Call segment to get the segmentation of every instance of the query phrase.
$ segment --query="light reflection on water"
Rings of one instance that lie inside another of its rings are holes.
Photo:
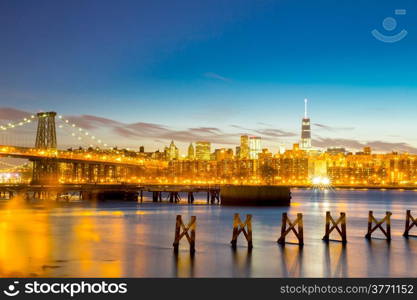
[[[328,191],[294,190],[292,207],[271,208],[225,207],[214,205],[151,203],[129,203],[111,202],[95,204],[40,204],[28,206],[19,199],[3,203],[0,210],[0,276],[5,277],[71,277],[267,277],[417,277],[417,238],[404,239],[401,235],[404,229],[405,210],[410,209],[417,215],[416,191],[356,191],[344,190]],[[304,245],[302,249],[295,245],[278,246],[276,241],[280,232],[281,212],[287,212],[292,219],[299,211],[304,214]],[[174,235],[175,217],[181,213],[186,221],[192,214],[197,216],[196,254],[191,256],[183,240],[178,254],[174,254],[172,246]],[[346,212],[347,220],[348,242],[346,246],[338,242],[324,243],[321,239],[324,233],[324,215],[329,209],[335,217],[342,211]],[[240,236],[236,251],[230,247],[233,216],[234,212],[253,215],[253,235],[254,249],[249,252]],[[392,211],[392,242],[388,243],[382,239],[365,240],[368,210],[373,210],[376,217],[381,219],[387,210]],[[204,203],[205,195],[200,196],[198,203]]]

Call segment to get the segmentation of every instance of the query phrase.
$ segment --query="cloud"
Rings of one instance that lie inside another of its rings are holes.
[[[160,137],[170,130],[161,125],[152,123],[140,122],[129,124],[119,124],[113,127],[113,130],[117,135],[128,138],[137,137],[137,138],[144,137],[146,138],[151,137]]]
[[[167,130],[164,134],[160,136],[161,138],[170,139],[183,142],[195,142],[201,140],[219,144],[235,144],[234,138],[235,140],[239,137],[235,135],[237,134],[227,133],[224,132],[218,128],[213,128],[202,127],[198,128],[189,128],[185,130]]]
[[[216,134],[221,132],[222,131],[218,128],[212,127],[200,127],[196,128],[190,128],[189,130],[197,133],[208,134]]]
[[[287,137],[292,137],[297,136],[297,134],[292,132],[285,131],[280,129],[272,128],[252,129],[237,125],[232,124],[230,127],[238,129],[246,133],[241,133],[243,134],[252,133],[255,135],[261,136],[263,139],[268,140],[276,140],[276,138]],[[261,123],[264,124],[266,123]]]
[[[230,139],[237,136],[234,134],[225,133],[217,127],[198,127],[181,130],[175,130],[159,124],[140,122],[139,123],[127,124],[123,126],[118,125],[113,128],[113,132],[122,137],[129,138],[150,138],[159,140],[173,140],[181,142],[194,142],[200,140],[209,141],[213,143],[234,144]]]
[[[241,130],[247,131],[251,131],[252,130],[245,127],[239,125],[235,125],[233,124],[231,125],[230,126],[230,127],[235,128]]]
[[[380,152],[390,152],[394,151],[401,152],[417,153],[417,148],[414,147],[406,143],[396,143],[380,141],[375,141],[361,142],[356,140],[348,139],[343,139],[321,138],[317,138],[313,140],[313,147],[320,147],[324,148],[331,147],[343,147],[348,149],[359,150],[367,146],[371,147],[374,150]]]
[[[64,119],[68,119],[71,123],[74,123],[81,128],[90,130],[92,129],[106,127],[112,127],[120,125],[122,125],[123,124],[119,122],[111,119],[90,115],[82,115],[78,116],[65,116]]]
[[[387,152],[396,151],[402,152],[417,153],[417,148],[414,147],[408,144],[403,142],[401,143],[392,143],[380,141],[372,141],[374,142],[369,142],[366,144],[376,150],[381,151]]]
[[[257,124],[263,126],[272,127],[273,125],[267,123],[261,122],[257,122]]]
[[[118,127],[113,128],[114,133],[115,133],[120,136],[127,138],[129,138],[138,137],[138,136],[134,131],[121,127],[118,126]]]
[[[338,127],[326,125],[318,123],[313,123],[313,125],[322,129],[329,131],[344,131],[353,130],[356,128],[352,127]]]
[[[279,129],[274,129],[268,128],[266,129],[255,130],[255,132],[261,135],[261,136],[277,138],[280,137],[293,137],[298,135],[296,133],[284,131]]]
[[[4,107],[0,107],[0,120],[5,121],[17,121],[27,117],[31,115],[31,113],[25,111],[12,108]]]
[[[232,80],[228,78],[213,72],[207,72],[202,75],[206,77],[206,78],[215,79],[225,82],[229,82]]]

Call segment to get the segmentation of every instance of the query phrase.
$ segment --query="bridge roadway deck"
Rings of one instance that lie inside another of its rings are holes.
[[[154,161],[149,161],[141,159],[127,158],[120,158],[120,160],[116,160],[120,157],[114,157],[110,155],[101,155],[107,157],[107,159],[104,159],[99,156],[95,155],[89,157],[85,157],[85,155],[74,153],[76,154],[69,153],[65,151],[58,151],[58,154],[54,155],[48,154],[41,154],[33,149],[29,148],[21,147],[0,146],[0,157],[5,157],[14,158],[25,159],[33,161],[35,160],[48,159],[53,160],[60,163],[74,163],[110,165],[120,166],[139,167],[145,166],[148,167],[154,167],[158,164]]]

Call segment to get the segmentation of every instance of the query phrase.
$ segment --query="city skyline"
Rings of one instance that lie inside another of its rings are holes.
[[[302,8],[291,2],[267,1],[260,3],[245,0],[237,7],[230,3],[223,3],[179,1],[172,8],[170,3],[146,3],[127,1],[116,9],[106,1],[84,3],[78,2],[59,4],[61,13],[56,15],[56,3],[44,0],[42,5],[2,3],[0,23],[4,29],[0,36],[5,46],[0,51],[0,122],[5,123],[18,119],[26,113],[54,110],[109,141],[116,141],[120,147],[138,147],[143,144],[149,150],[161,149],[173,139],[184,154],[190,141],[208,140],[220,148],[238,144],[240,134],[261,136],[264,146],[276,152],[281,144],[290,145],[298,141],[303,110],[303,98],[309,99],[313,143],[315,147],[341,146],[357,150],[369,145],[376,151],[388,152],[393,150],[417,153],[417,142],[413,130],[413,113],[417,107],[416,59],[413,50],[417,42],[415,35],[410,34],[399,43],[387,44],[373,38],[370,30],[382,28],[381,22],[388,16],[394,16],[394,9],[401,8],[408,10],[406,16],[396,16],[399,29],[406,28],[410,33],[417,27],[416,4],[412,1],[399,1],[394,5],[372,1],[346,5],[324,0],[320,5],[304,2]]]
[[[291,149],[294,144],[299,144],[302,149],[309,150],[310,146],[303,147],[303,135],[306,119],[310,124],[310,116],[306,114],[306,99],[304,99],[304,113],[298,121],[299,125],[298,132],[286,132],[277,128],[257,129],[251,129],[236,125],[229,126],[236,129],[235,133],[221,133],[220,129],[212,127],[189,128],[185,130],[173,130],[166,126],[159,124],[145,123],[125,124],[118,121],[90,115],[72,116],[59,115],[59,119],[68,123],[70,131],[61,124],[56,127],[58,131],[64,127],[63,134],[58,134],[58,148],[72,147],[75,141],[82,147],[97,146],[107,148],[111,147],[126,148],[137,151],[141,147],[145,147],[147,152],[162,151],[174,142],[180,157],[186,157],[190,143],[195,144],[199,141],[212,143],[213,149],[227,148],[236,152],[235,147],[240,145],[239,139],[243,136],[248,136],[260,139],[259,150],[265,148],[276,154],[284,149]],[[342,136],[338,139],[324,138],[315,135],[315,131],[323,130],[328,131],[337,130],[315,122],[313,117],[312,130],[308,129],[310,136],[311,149],[324,151],[329,148],[344,148],[348,151],[360,151],[369,146],[377,153],[403,152],[410,153],[417,153],[417,149],[405,142],[393,143],[376,140],[370,141],[349,140]],[[0,107],[0,117],[2,128],[14,123],[18,123],[24,119],[34,115],[31,113],[11,108]],[[33,137],[28,128],[21,128],[17,127],[13,128],[14,132],[12,140],[25,142],[24,146],[31,146]],[[78,128],[93,136],[97,130],[102,133],[103,128],[112,129],[114,137],[119,137],[116,141],[111,138],[104,139],[99,135],[94,143],[91,139],[84,138],[77,133]],[[3,131],[3,135],[0,135],[3,144],[9,144],[11,136],[9,132]],[[346,130],[350,130],[354,128],[338,128],[342,132]],[[154,139],[151,145],[147,144],[147,139]],[[270,125],[260,122],[259,125]],[[147,128],[149,133],[143,132]],[[138,139],[143,136],[146,139]],[[100,138],[100,144],[96,143]]]

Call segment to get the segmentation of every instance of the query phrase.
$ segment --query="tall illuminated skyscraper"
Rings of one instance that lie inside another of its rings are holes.
[[[192,143],[191,142],[188,148],[188,154],[187,158],[190,160],[194,160],[195,156],[195,154],[194,147]]]
[[[261,143],[261,139],[260,137],[252,136],[253,137],[249,137],[249,158],[252,159],[258,159],[258,155],[262,152]]]
[[[166,147],[165,151],[167,160],[177,160],[179,157],[179,151],[175,144],[174,145],[174,141],[171,141],[171,143],[169,147]]]
[[[242,159],[249,159],[249,137],[246,135],[244,135],[240,137],[240,147],[239,158]]]
[[[304,99],[305,105],[305,110],[304,117],[302,120],[301,140],[301,145],[300,145],[303,150],[306,150],[311,149],[312,144],[311,141],[311,135],[310,118],[308,118],[307,113],[307,104],[308,100],[306,99]]]

